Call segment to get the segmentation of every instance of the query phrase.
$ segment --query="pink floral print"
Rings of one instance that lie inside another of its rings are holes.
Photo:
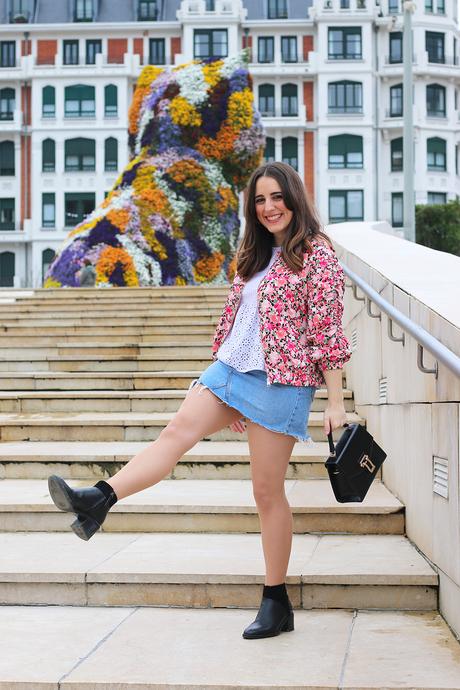
[[[312,239],[312,253],[305,252],[303,269],[297,273],[291,271],[280,254],[258,286],[258,309],[260,325],[260,335],[264,356],[268,384],[278,383],[299,386],[321,386],[325,384],[323,370],[340,369],[351,356],[351,349],[342,329],[344,275],[334,250],[321,240]],[[230,331],[238,308],[245,281],[236,273],[215,331],[212,346],[212,359],[216,360],[219,347]]]

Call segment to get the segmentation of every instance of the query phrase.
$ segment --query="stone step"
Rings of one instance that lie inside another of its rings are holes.
[[[112,509],[102,527],[103,532],[166,532],[259,533],[260,528],[256,505],[253,496],[251,480],[227,480],[166,480],[118,502]],[[365,534],[404,534],[404,507],[386,488],[380,481],[374,481],[363,503],[341,504],[335,500],[329,480],[285,480],[285,491],[293,513],[294,533],[319,532]],[[0,483],[0,531],[29,531],[40,532],[67,531],[71,516],[58,510],[50,500],[47,482],[43,480],[5,480]],[[91,486],[85,481],[70,481],[72,487]]]
[[[75,335],[82,336],[95,336],[106,340],[115,336],[120,336],[138,339],[143,337],[160,335],[170,337],[178,334],[213,334],[216,326],[210,323],[197,323],[193,325],[178,325],[164,324],[149,326],[126,326],[119,324],[105,324],[82,326],[62,326],[61,321],[48,326],[41,324],[39,328],[35,327],[13,325],[7,327],[0,323],[0,332],[2,336],[21,337],[28,336],[37,337],[38,332],[41,336],[54,337],[61,339],[65,337],[71,338]]]
[[[186,310],[209,307],[214,308],[221,308],[224,302],[220,295],[211,297],[183,298],[158,298],[152,299],[146,298],[135,300],[127,298],[123,300],[101,300],[98,296],[97,301],[91,300],[64,300],[47,301],[30,299],[12,304],[0,304],[0,315],[14,313],[34,313],[47,312],[51,314],[59,313],[88,310],[99,310],[103,308],[109,313],[117,313],[134,310],[161,309],[182,309]]]
[[[57,474],[67,479],[82,479],[93,482],[102,478],[106,479],[114,474],[128,461],[145,447],[145,442],[39,442],[30,441],[26,442],[0,442],[0,479],[45,479],[51,474]],[[200,441],[182,457],[173,469],[169,476],[174,479],[249,479],[251,475],[248,442],[240,441]],[[324,463],[328,456],[328,442],[314,442],[310,444],[296,442],[287,469],[286,478],[292,479],[325,478],[327,474]]]
[[[109,338],[111,343],[121,347],[139,346],[153,344],[166,344],[177,345],[181,343],[194,344],[201,344],[205,338],[209,346],[215,329],[207,328],[206,330],[194,332],[186,330],[182,333],[161,333],[146,335],[140,333],[136,335],[95,333],[63,335],[56,334],[52,335],[14,335],[2,334],[1,341],[3,347],[11,348],[15,347],[26,348],[59,347],[66,345],[78,346],[80,345],[96,347],[106,345]]]
[[[193,326],[197,324],[203,325],[216,323],[221,312],[216,313],[208,312],[195,316],[192,314],[172,314],[168,313],[164,315],[151,314],[144,316],[133,316],[129,315],[123,316],[123,323],[127,326],[138,326],[189,325]],[[14,317],[2,318],[2,327],[21,326],[40,328],[44,326],[54,326],[57,319],[53,316],[45,315],[41,318],[35,314],[32,318],[27,316],[23,317]],[[91,315],[85,314],[80,317],[59,317],[59,326],[69,327],[81,325],[86,326],[91,326],[99,328],[105,325],[107,320],[107,315],[103,310],[100,315]]]
[[[106,606],[137,606],[154,605],[200,607],[240,607],[257,606],[260,602],[260,586],[264,583],[265,566],[260,534],[166,533],[97,533],[88,543],[69,533],[26,532],[0,533],[0,604],[44,604]],[[423,556],[401,535],[332,535],[294,534],[286,581],[293,606],[301,608],[355,608],[429,610],[436,608],[438,576]]]
[[[223,305],[209,307],[201,305],[188,308],[172,308],[165,305],[163,308],[157,307],[147,307],[140,309],[133,307],[125,312],[114,305],[112,313],[102,306],[93,305],[93,308],[81,307],[76,310],[64,308],[57,310],[43,310],[33,309],[29,312],[23,311],[10,311],[3,314],[0,308],[0,318],[2,323],[35,321],[41,320],[45,321],[59,318],[79,322],[86,319],[98,320],[110,317],[118,319],[122,318],[143,320],[150,319],[166,319],[172,317],[177,319],[188,318],[194,315],[198,318],[205,319],[209,317],[216,319],[221,315]]]
[[[141,390],[188,389],[192,380],[199,377],[204,369],[195,369],[182,371],[172,370],[167,371],[131,372],[105,372],[95,371],[90,373],[78,372],[18,372],[10,373],[0,372],[0,390],[7,391],[50,391],[59,390],[63,391],[72,390]],[[345,383],[345,371],[342,378]]]
[[[195,355],[186,353],[186,358],[181,359],[179,353],[166,350],[163,354],[130,356],[118,356],[114,355],[106,358],[96,355],[76,355],[48,356],[40,360],[39,355],[34,355],[33,359],[11,358],[7,361],[0,361],[0,372],[98,372],[158,372],[197,369],[201,371],[212,363],[211,354],[211,343]],[[178,350],[182,350],[182,345]]]
[[[0,347],[0,359],[10,362],[20,362],[29,361],[33,362],[52,361],[59,359],[72,361],[77,357],[84,361],[94,359],[112,360],[116,361],[120,358],[131,359],[164,357],[173,355],[179,359],[194,358],[204,358],[208,356],[211,348],[211,338],[201,338],[201,340],[195,343],[186,342],[179,344],[173,342],[165,343],[137,344],[123,345],[107,342],[100,345],[67,343],[56,346],[14,347]]]
[[[17,299],[33,297],[41,300],[56,299],[62,300],[73,299],[112,299],[116,301],[121,298],[131,298],[155,296],[167,297],[207,295],[216,294],[225,294],[229,290],[229,285],[216,286],[212,285],[186,285],[182,286],[171,286],[119,287],[112,289],[90,288],[36,288],[32,291],[28,289],[0,289],[0,295],[13,295]]]
[[[255,619],[256,609],[191,609],[152,607],[140,608],[57,606],[3,606],[2,611],[0,675],[5,689],[24,688],[54,690],[112,690],[132,688],[136,690],[268,690],[368,689],[458,690],[460,674],[460,646],[440,615],[433,611],[425,612],[322,610],[295,610],[294,630],[274,638],[246,641],[241,633]]]
[[[112,390],[90,391],[82,391],[28,392],[20,391],[0,392],[0,413],[18,413],[22,414],[42,412],[87,412],[91,411],[106,412],[140,411],[149,412],[177,411],[186,396],[187,391],[183,389],[172,390],[116,391]],[[312,411],[324,411],[327,400],[327,389],[317,389],[312,406]],[[345,408],[350,412],[354,410],[354,404],[351,391],[346,389],[343,392]]]
[[[7,441],[151,441],[157,438],[162,430],[174,416],[175,413],[163,412],[159,413],[125,412],[101,413],[71,413],[61,414],[57,413],[35,414],[0,414],[0,441]],[[309,417],[308,430],[313,441],[324,441],[323,414],[319,412],[312,412]],[[247,440],[246,432],[240,433],[232,431],[227,427],[204,438],[216,441],[239,440]],[[364,424],[364,420],[354,412],[346,414],[348,423]],[[343,430],[339,428],[332,433],[335,439],[339,438]]]

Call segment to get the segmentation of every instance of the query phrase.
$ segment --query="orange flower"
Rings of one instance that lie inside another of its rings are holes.
[[[129,127],[129,133],[133,134],[137,134],[138,130],[138,125],[141,106],[144,98],[147,94],[149,90],[148,87],[138,87],[134,93],[128,115]]]
[[[130,214],[128,210],[124,209],[111,209],[107,214],[107,218],[113,225],[117,227],[124,233],[126,229],[130,220]]]
[[[138,286],[139,282],[132,258],[125,249],[116,247],[107,246],[102,251],[96,265],[96,277],[98,282],[109,283],[109,277],[119,262],[122,265],[123,275],[126,285],[130,287]]]
[[[225,257],[221,252],[216,252],[207,257],[206,257],[197,261],[193,269],[195,280],[199,282],[208,282],[218,275]]]
[[[222,199],[217,202],[217,206],[220,213],[224,213],[229,207],[235,211],[238,207],[238,200],[236,196],[233,192],[231,188],[225,187],[219,187],[218,191]]]

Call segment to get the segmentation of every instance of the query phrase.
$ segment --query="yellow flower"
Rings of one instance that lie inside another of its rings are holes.
[[[175,283],[175,285],[186,285],[187,283],[187,281],[181,276],[176,276]]]
[[[201,116],[197,111],[193,105],[182,96],[177,96],[170,101],[169,110],[173,122],[178,125],[185,126],[200,126],[202,123]]]
[[[62,286],[61,282],[58,281],[51,277],[50,277],[48,278],[47,278],[44,284],[44,288],[58,288]]]
[[[157,67],[152,65],[146,65],[143,69],[137,81],[137,86],[142,88],[149,87],[152,82],[164,71],[164,68]]]
[[[233,93],[229,98],[228,105],[228,112],[227,119],[231,126],[238,131],[244,128],[250,128],[253,120],[253,93],[247,88],[242,91]]]
[[[218,83],[221,78],[220,70],[223,64],[223,60],[219,60],[207,64],[203,67],[203,71],[204,79],[211,89]]]

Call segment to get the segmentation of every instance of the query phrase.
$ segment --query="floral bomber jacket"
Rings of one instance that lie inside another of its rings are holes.
[[[351,356],[351,349],[342,329],[344,275],[334,250],[316,238],[312,240],[312,253],[305,252],[303,269],[296,274],[287,266],[280,253],[260,283],[257,292],[261,342],[264,355],[268,386],[275,383],[299,386],[323,386],[325,382],[322,371],[326,369],[340,369]],[[245,281],[236,273],[216,328],[212,345],[212,359],[216,361],[218,349],[230,331],[239,306]]]

